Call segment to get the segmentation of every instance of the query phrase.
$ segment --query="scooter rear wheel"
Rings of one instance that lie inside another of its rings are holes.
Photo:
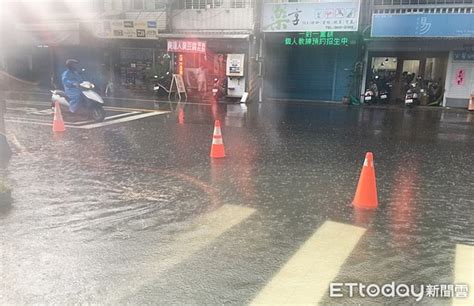
[[[91,110],[91,115],[92,119],[96,122],[100,122],[104,121],[106,115],[105,111],[102,106],[93,106]]]

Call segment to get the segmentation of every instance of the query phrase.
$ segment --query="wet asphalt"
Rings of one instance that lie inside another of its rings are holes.
[[[171,105],[171,113],[90,130],[69,129],[63,134],[53,135],[49,126],[7,122],[8,136],[15,139],[16,153],[1,175],[13,186],[13,206],[0,210],[1,256],[0,303],[25,303],[248,304],[310,236],[327,220],[364,227],[367,231],[342,266],[334,282],[345,282],[431,284],[452,283],[456,244],[474,245],[474,114],[457,110],[385,108],[366,108],[325,104],[294,104],[267,102],[246,107],[239,105]],[[350,206],[366,151],[374,153],[380,207],[373,211],[357,211]],[[211,240],[193,230],[196,220],[218,210],[226,204],[255,210],[250,216]],[[214,119],[221,119],[227,158],[211,161],[209,154]],[[411,299],[357,298],[335,300],[326,295],[321,302],[326,304],[351,303],[413,303]],[[449,299],[424,299],[425,304],[451,304]],[[152,106],[159,109],[170,109],[166,102]]]

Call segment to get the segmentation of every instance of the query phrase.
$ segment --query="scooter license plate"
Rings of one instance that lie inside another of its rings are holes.
[[[158,86],[156,86],[153,88],[155,92],[156,91],[159,90],[160,87]]]
[[[370,101],[372,98],[373,97],[367,96],[363,99],[365,99],[365,101]]]
[[[407,99],[406,98],[405,103],[413,103],[413,99]]]
[[[387,97],[387,95],[381,95],[381,99],[386,99]]]
[[[217,93],[218,91],[218,89],[212,89],[213,94],[214,93]]]

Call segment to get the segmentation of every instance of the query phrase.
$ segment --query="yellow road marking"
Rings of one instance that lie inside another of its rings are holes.
[[[365,232],[365,229],[358,227],[330,221],[326,221],[305,243],[290,259],[259,294],[253,301],[251,305],[300,304],[315,304],[328,293],[330,283],[337,275],[341,267],[360,239]]]
[[[207,246],[228,230],[251,216],[255,211],[255,209],[240,206],[230,205],[224,205],[214,211],[206,214],[199,218],[183,233],[179,235],[167,246],[163,249],[160,249],[160,254],[151,259],[148,258],[141,261],[149,264],[144,265],[142,269],[138,271],[126,281],[122,288],[114,288],[113,293],[103,304],[117,304],[128,297],[132,296],[145,286],[158,279],[161,274],[187,259],[192,255]]]
[[[467,298],[453,298],[453,305],[474,305],[474,246],[463,245],[458,243],[456,247],[455,268],[455,284],[467,284],[469,290]]]

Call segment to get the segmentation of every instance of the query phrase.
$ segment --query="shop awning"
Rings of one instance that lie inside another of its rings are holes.
[[[80,40],[79,29],[79,23],[44,23],[40,24],[16,24],[16,40],[19,45],[29,45],[33,46],[42,45],[54,46],[61,45],[79,45]]]

